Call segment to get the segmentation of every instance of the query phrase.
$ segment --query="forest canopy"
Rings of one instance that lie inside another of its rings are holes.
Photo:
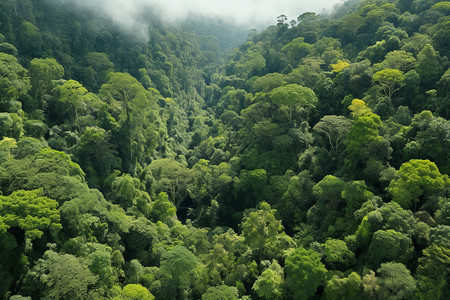
[[[413,299],[449,299],[450,241],[450,44],[450,2],[433,0],[347,0],[329,16],[307,12],[290,21],[285,15],[273,16],[274,24],[261,31],[252,30],[244,42],[235,47],[241,28],[211,19],[188,20],[182,25],[169,23],[149,9],[145,30],[148,40],[137,38],[104,16],[80,7],[69,7],[51,0],[0,1],[0,299]]]

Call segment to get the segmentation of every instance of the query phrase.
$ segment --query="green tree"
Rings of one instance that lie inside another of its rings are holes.
[[[430,44],[426,44],[420,52],[417,57],[418,63],[416,70],[420,74],[420,78],[423,85],[427,90],[433,87],[439,79],[441,72],[441,66],[438,57],[439,57],[434,48]]]
[[[175,207],[179,208],[183,201],[189,194],[189,188],[193,181],[194,174],[192,170],[187,168],[185,165],[173,159],[165,158],[163,159],[159,159],[153,160],[149,167],[151,174],[155,180],[152,185],[152,188],[155,193],[164,192],[169,196],[172,203]]]
[[[93,288],[98,279],[97,276],[91,273],[86,264],[86,260],[80,259],[72,255],[66,254],[59,254],[50,250],[45,252],[43,258],[38,260],[35,266],[29,271],[24,280],[24,289],[27,295],[38,295],[43,298],[48,299],[88,299]]]
[[[396,69],[400,71],[405,73],[410,70],[415,68],[417,64],[416,60],[412,54],[403,50],[395,50],[386,54],[385,60],[379,64],[375,65],[374,68],[391,69]]]
[[[119,134],[119,151],[121,155],[124,170],[133,173],[134,168],[144,154],[149,154],[153,151],[157,144],[157,136],[154,124],[156,120],[156,116],[152,110],[155,104],[150,94],[137,79],[126,73],[110,73],[108,80],[101,88],[99,92],[100,97],[107,101],[109,110],[114,118],[118,120],[121,127]]]
[[[270,73],[258,78],[253,82],[252,86],[252,90],[255,92],[262,92],[266,93],[271,91],[273,89],[284,85],[285,81],[284,82],[284,77],[282,74],[278,73]]]
[[[165,284],[166,292],[169,299],[174,299],[181,296],[196,280],[196,271],[199,264],[196,257],[188,250],[182,246],[176,246],[162,255],[160,266],[162,272],[167,275],[167,281]]]
[[[151,201],[150,197],[146,191],[144,185],[136,178],[134,178],[128,174],[122,174],[121,176],[117,176],[113,181],[111,185],[111,189],[113,196],[112,198],[117,202],[125,209],[137,208],[140,213],[147,217],[150,216],[150,205]]]
[[[392,180],[388,188],[389,191],[396,202],[406,209],[414,207],[414,212],[417,208],[417,205],[423,205],[428,195],[429,196],[438,193],[449,184],[449,179],[447,175],[442,175],[436,165],[432,162],[428,160],[413,159],[408,162],[404,163],[397,172],[398,178]]]
[[[432,244],[432,245],[423,250],[423,256],[419,260],[419,265],[416,272],[417,288],[416,293],[416,297],[421,300],[430,299],[445,299],[450,294],[450,290],[448,284],[448,280],[450,265],[450,249]]]
[[[86,173],[86,178],[89,183],[90,184],[95,187],[99,187],[103,185],[104,180],[110,175],[113,170],[120,167],[120,158],[117,157],[117,152],[114,145],[111,142],[111,134],[102,128],[96,127],[86,127],[77,144],[74,147],[74,153],[77,161]]]
[[[245,239],[245,243],[252,249],[254,249],[254,253],[258,255],[259,260],[279,257],[281,250],[287,246],[291,246],[293,243],[292,239],[283,233],[283,226],[281,225],[281,221],[277,220],[274,215],[276,211],[272,209],[268,203],[262,202],[259,206],[258,210],[250,213],[248,216],[244,217],[241,225],[242,229],[242,234]]]
[[[0,233],[4,233],[8,230],[18,229],[22,230],[25,238],[32,240],[40,238],[44,234],[44,230],[58,230],[62,228],[60,222],[60,215],[57,209],[58,203],[54,200],[45,197],[41,188],[37,190],[29,191],[17,191],[8,196],[0,196]],[[16,237],[20,240],[23,240],[23,237]],[[21,232],[16,230],[15,230],[15,232]]]
[[[238,300],[239,298],[239,294],[237,288],[224,285],[220,285],[218,286],[214,286],[207,289],[206,293],[202,295],[202,300]]]
[[[123,287],[123,289],[119,295],[111,299],[116,300],[141,300],[139,299],[146,300],[154,300],[155,298],[148,290],[148,289],[139,284],[127,284],[127,285]]]
[[[342,116],[331,115],[327,115],[322,117],[320,121],[315,125],[313,129],[317,132],[324,135],[327,140],[334,157],[337,158],[345,139],[351,125],[352,125],[352,121]]]
[[[14,56],[4,53],[0,52],[0,112],[9,111],[12,107],[11,101],[17,100],[19,96],[27,93],[30,88],[30,82],[27,76],[27,70],[23,68]]]
[[[356,300],[361,299],[362,290],[363,290],[362,280],[360,276],[356,272],[352,272],[346,278],[341,278],[337,275],[333,275],[329,281],[328,279],[325,289],[325,299],[330,299],[336,300],[341,299]]]
[[[381,264],[381,267],[377,271],[378,276],[377,281],[380,286],[376,293],[378,298],[383,299],[411,299],[416,288],[416,284],[414,279],[411,275],[409,270],[404,265],[400,263],[389,262],[387,263]]]
[[[153,202],[151,208],[151,215],[154,221],[161,221],[169,225],[171,225],[176,218],[176,207],[170,202],[166,193],[162,192],[158,194],[158,195]]]
[[[323,245],[322,243],[325,265],[331,269],[338,269],[344,271],[350,267],[355,264],[355,256],[353,252],[348,249],[346,244],[344,241],[335,239],[328,239]]]
[[[73,112],[73,120],[75,123],[79,132],[81,132],[81,129],[79,119],[79,115],[81,110],[91,98],[86,88],[84,88],[82,84],[74,80],[69,80],[65,82],[65,83],[58,87],[59,93],[59,101],[63,103],[68,105]]]
[[[382,143],[382,138],[379,134],[379,131],[382,125],[381,119],[378,115],[371,113],[366,113],[356,118],[355,123],[350,128],[345,141],[346,148],[345,149],[348,155],[346,163],[352,169],[357,169],[357,167],[362,165],[365,167],[368,158],[371,157],[371,150]]]
[[[377,72],[372,76],[372,81],[380,86],[387,97],[390,101],[392,99],[392,95],[397,91],[398,91],[404,80],[403,72],[395,69],[386,69]]]
[[[44,109],[46,102],[43,96],[49,94],[51,90],[55,87],[54,81],[62,78],[64,74],[64,69],[55,59],[51,58],[39,59],[41,58],[35,58],[30,61],[29,71],[32,88],[31,92],[37,97],[38,101],[39,108]]]
[[[263,299],[282,299],[283,294],[284,274],[283,269],[274,259],[271,264],[257,279],[254,283],[252,289],[255,290],[259,297]]]
[[[305,38],[303,37],[300,37],[293,39],[290,43],[286,44],[281,50],[282,52],[286,52],[290,58],[291,62],[297,62],[308,55],[312,47],[312,45],[304,42]]]
[[[393,230],[377,230],[373,235],[372,240],[369,246],[368,253],[370,262],[377,266],[384,262],[393,261],[401,262],[406,264],[412,257],[413,251],[413,247],[411,239],[407,235],[397,232]]]
[[[292,294],[294,299],[307,299],[315,294],[317,289],[322,283],[327,272],[324,265],[320,262],[321,256],[319,253],[311,249],[307,250],[301,247],[294,250],[291,254],[287,256],[285,264],[286,280],[286,286]]]
[[[274,89],[268,94],[272,102],[279,107],[287,106],[288,112],[288,116],[289,122],[291,126],[298,122],[298,121],[294,123],[293,117],[297,114],[301,113],[305,111],[307,112],[311,109],[315,107],[315,105],[318,101],[316,96],[313,90],[309,88],[296,84],[290,84],[285,86],[279,87]]]

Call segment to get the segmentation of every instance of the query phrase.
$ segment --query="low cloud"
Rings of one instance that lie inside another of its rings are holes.
[[[317,0],[313,1],[307,0],[230,0],[226,1],[222,0],[107,0],[65,0],[81,6],[99,11],[109,16],[118,24],[126,29],[136,32],[145,31],[143,12],[153,9],[163,20],[171,22],[181,21],[186,18],[193,15],[199,15],[212,18],[220,18],[241,25],[245,25],[249,27],[258,27],[267,26],[275,23],[278,15],[285,14],[289,20],[296,19],[301,14],[305,12],[313,11],[317,13],[323,13],[332,10],[335,5],[343,2],[343,0]]]

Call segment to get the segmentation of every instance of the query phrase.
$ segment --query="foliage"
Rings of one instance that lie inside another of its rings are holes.
[[[56,230],[61,229],[60,219],[60,215],[57,209],[58,203],[54,200],[48,198],[43,195],[43,189],[28,191],[16,191],[8,196],[0,196],[0,233],[15,227],[22,229],[25,233],[25,237],[32,240],[42,237],[44,230]]]
[[[450,148],[449,11],[448,1],[403,0],[395,1],[345,1],[335,8],[332,17],[307,11],[291,21],[281,14],[272,26],[251,33],[227,20],[196,15],[174,24],[148,4],[138,8],[139,19],[117,22],[85,6],[50,0],[0,0],[0,298],[10,299],[357,299],[448,299],[450,294],[448,286],[450,214],[449,197]]]
[[[323,280],[327,271],[324,265],[320,262],[321,256],[320,254],[313,250],[307,250],[301,247],[294,250],[286,259],[285,267],[286,275],[286,285],[293,294],[296,299],[306,299],[315,294],[316,290]]]
[[[414,159],[403,164],[397,172],[398,178],[391,181],[389,186],[389,190],[393,197],[393,200],[397,202],[405,208],[417,207],[417,204],[422,204],[427,194],[441,190],[448,184],[448,176],[441,174],[435,164],[428,160],[422,160]]]

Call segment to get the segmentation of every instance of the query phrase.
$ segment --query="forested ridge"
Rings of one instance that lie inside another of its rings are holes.
[[[450,299],[450,178],[450,2],[431,0],[348,0],[329,17],[307,12],[292,20],[281,14],[274,25],[260,32],[251,30],[245,43],[234,49],[226,48],[236,42],[242,29],[213,19],[192,19],[180,25],[167,22],[148,8],[145,33],[131,34],[102,14],[71,5],[69,1],[37,0],[0,0],[0,298],[5,299],[385,299]]]

